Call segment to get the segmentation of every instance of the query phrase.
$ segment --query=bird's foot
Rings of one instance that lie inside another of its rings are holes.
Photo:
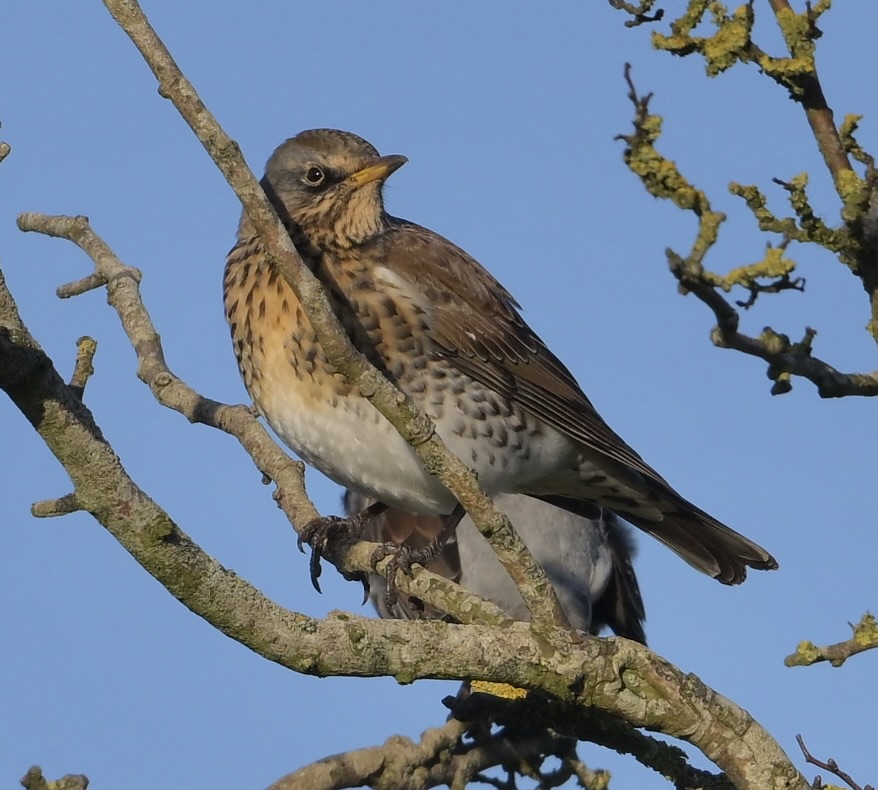
[[[371,559],[372,568],[377,572],[377,565],[389,555],[391,558],[385,569],[385,590],[384,597],[387,607],[391,608],[396,604],[398,597],[398,590],[396,581],[397,573],[400,571],[410,578],[413,574],[413,566],[417,564],[427,567],[438,557],[441,552],[443,543],[435,540],[426,547],[421,549],[414,549],[406,545],[402,545],[391,542],[382,543],[373,553]]]
[[[385,570],[385,591],[384,598],[389,610],[396,604],[398,596],[396,580],[397,572],[401,570],[406,576],[412,577],[412,567],[417,563],[426,568],[441,554],[445,545],[465,515],[465,511],[461,505],[457,504],[451,514],[444,518],[444,524],[440,532],[429,545],[421,549],[414,549],[407,545],[387,542],[379,546],[373,553],[371,559],[372,569],[377,572],[377,564],[390,555],[391,559]]]
[[[337,543],[341,542],[352,543],[359,539],[366,524],[386,509],[386,505],[378,502],[348,517],[328,516],[317,518],[307,524],[300,533],[297,541],[298,549],[304,553],[304,545],[308,544],[312,550],[310,561],[310,576],[312,584],[317,591],[321,592],[318,580],[322,571],[321,560],[329,542]],[[360,575],[343,574],[350,579],[363,579]]]

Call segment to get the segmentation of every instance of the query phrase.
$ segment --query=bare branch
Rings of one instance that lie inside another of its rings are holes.
[[[267,790],[341,790],[368,784],[377,790],[421,790],[443,784],[450,785],[459,771],[466,770],[466,753],[456,754],[450,751],[459,745],[467,730],[467,724],[452,719],[444,725],[424,732],[419,743],[395,735],[381,746],[350,751],[321,759],[278,780]]]
[[[92,273],[86,277],[76,281],[59,286],[56,291],[56,295],[60,298],[64,299],[74,297],[102,287],[107,283],[106,279],[97,273]],[[132,275],[137,272],[136,276],[138,283],[140,280],[140,272],[136,270],[132,269]]]
[[[493,732],[490,723],[466,723],[453,719],[444,725],[424,732],[417,743],[396,735],[382,745],[348,752],[324,758],[278,780],[268,790],[339,790],[367,785],[378,790],[423,790],[440,785],[463,789],[472,782],[493,783],[483,772],[491,768],[501,767],[508,772],[538,779],[543,789],[559,787],[573,777],[578,777],[581,786],[589,790],[597,790],[606,787],[607,773],[591,771],[576,757],[576,741],[545,729],[505,727]],[[542,766],[547,758],[557,758],[562,763],[556,771],[543,771]]]
[[[50,500],[46,500],[34,503],[31,508],[31,514],[37,518],[48,518],[61,516],[70,514],[84,509],[77,497],[74,491],[59,498]]]
[[[825,762],[819,760],[811,755],[804,742],[802,736],[798,734],[796,739],[805,759],[808,763],[829,771],[837,777],[848,784],[852,790],[874,790],[873,785],[867,785],[862,787],[854,781],[850,775],[840,769],[838,765],[834,759],[830,758]],[[818,789],[823,787],[822,781],[819,777],[815,780],[814,787]]]
[[[635,108],[634,134],[619,136],[628,146],[624,154],[626,164],[639,177],[651,195],[670,200],[683,210],[691,211],[698,219],[698,231],[691,250],[685,257],[669,248],[666,253],[671,271],[678,281],[682,294],[692,293],[712,310],[718,323],[711,332],[711,340],[717,347],[734,349],[768,362],[768,376],[773,381],[772,394],[782,394],[792,389],[791,376],[800,376],[814,383],[821,397],[878,396],[878,371],[870,373],[844,373],[812,354],[812,343],[817,331],[807,328],[801,341],[796,342],[767,326],[757,338],[739,331],[740,314],[720,292],[736,284],[745,285],[753,294],[754,283],[764,289],[790,290],[778,286],[792,273],[794,266],[780,255],[785,245],[769,249],[764,261],[740,268],[723,277],[705,269],[703,260],[717,240],[720,227],[726,216],[713,210],[705,193],[691,185],[672,162],[659,153],[654,145],[661,132],[661,118],[649,113],[650,95],[639,97],[630,76],[630,66],[626,66],[625,76],[629,87],[629,96]],[[799,232],[795,220],[781,222],[764,209],[764,199],[756,189],[732,185],[732,191],[746,199],[762,227],[784,233],[786,237]],[[758,285],[757,277],[778,277],[767,285]],[[807,216],[807,203],[796,198],[803,216]],[[814,221],[809,223],[813,232],[826,227]],[[822,237],[824,247],[832,243],[829,237]]]
[[[624,22],[625,27],[637,27],[643,24],[660,21],[664,16],[664,9],[657,9],[652,15],[650,12],[655,4],[656,0],[642,0],[638,5],[622,0],[609,0],[610,5],[615,9],[624,11],[633,17],[633,18]]]
[[[304,466],[292,461],[274,442],[249,408],[220,403],[202,396],[174,374],[166,363],[160,337],[142,301],[140,290],[141,272],[122,263],[109,247],[91,228],[86,217],[54,217],[26,212],[17,219],[20,230],[37,232],[71,241],[89,255],[96,267],[95,277],[108,285],[108,301],[116,311],[138,358],[138,376],[150,389],[161,404],[182,414],[190,421],[219,429],[235,437],[265,477],[277,486],[273,497],[292,525],[305,524],[318,515],[304,488]],[[400,589],[418,597],[463,622],[506,623],[509,619],[492,604],[465,591],[457,585],[422,568],[417,568],[412,577],[404,576],[397,581]],[[349,544],[340,543],[327,547],[325,557],[345,574],[362,574],[372,570],[371,553],[378,544],[363,543],[354,548]],[[41,503],[39,515],[62,515],[64,510],[53,511],[52,503]]]
[[[73,373],[69,385],[72,391],[82,400],[86,384],[94,372],[93,361],[97,348],[97,343],[92,337],[84,336],[77,340],[77,354]]]
[[[622,754],[630,754],[641,764],[674,782],[676,787],[718,790],[736,790],[726,775],[718,775],[692,767],[682,749],[643,733],[627,722],[602,710],[583,708],[575,709],[559,707],[554,701],[532,695],[524,699],[509,700],[486,694],[475,694],[461,699],[448,698],[443,702],[450,707],[455,717],[464,720],[487,720],[515,727],[516,723],[527,722],[530,727],[550,728],[559,733],[583,741],[594,743]]]
[[[370,620],[339,612],[322,622],[282,608],[204,552],[131,480],[81,400],[74,396],[22,323],[0,275],[0,385],[31,422],[72,479],[78,500],[172,595],[224,633],[268,659],[299,672],[316,675],[391,676],[404,683],[423,678],[486,680],[541,690],[572,710],[596,707],[610,711],[634,726],[658,730],[692,743],[723,770],[740,790],[804,790],[808,786],[779,746],[744,710],[635,642],[587,637],[573,645],[559,632],[549,641],[521,622],[501,628],[430,621],[416,622]]]
[[[856,625],[851,624],[853,635],[851,639],[824,647],[819,647],[808,641],[801,642],[797,647],[796,652],[786,657],[784,662],[787,667],[801,666],[809,666],[816,663],[827,661],[834,667],[841,667],[848,658],[867,650],[878,648],[878,624],[874,615],[866,613]]]
[[[229,138],[202,101],[148,21],[136,0],[103,0],[106,7],[138,49],[159,82],[159,93],[172,101],[236,193],[265,246],[267,258],[294,290],[329,362],[354,385],[412,446],[428,472],[438,477],[464,507],[493,548],[516,585],[531,614],[534,629],[547,628],[546,637],[559,625],[573,633],[544,572],[514,531],[508,519],[483,492],[469,469],[443,445],[429,419],[415,407],[414,402],[389,383],[351,344],[334,315],[321,283],[303,264],[290,237],[245,161],[236,143]],[[302,528],[309,522],[298,521]]]

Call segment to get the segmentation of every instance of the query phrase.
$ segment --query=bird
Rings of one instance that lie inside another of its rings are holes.
[[[598,519],[586,519],[528,496],[501,494],[495,501],[512,521],[518,534],[544,569],[569,622],[576,630],[597,635],[607,625],[616,635],[646,644],[644,605],[632,562],[634,544],[630,529],[610,511],[604,511]],[[530,615],[514,583],[469,517],[461,521],[428,569],[457,583],[466,589],[495,604],[510,618],[517,621],[529,621]],[[368,522],[361,536],[367,540],[411,545],[416,550],[427,548],[443,529],[442,517],[410,513],[394,508],[389,508]],[[392,603],[387,603],[385,579],[374,572],[368,580],[370,598],[380,617],[407,620],[444,618],[445,614],[412,597],[400,596]],[[344,494],[344,510],[350,515],[361,512],[371,501],[350,489]]]
[[[523,319],[519,302],[486,268],[455,244],[423,226],[389,215],[383,204],[384,181],[408,161],[404,155],[381,155],[373,145],[351,132],[312,128],[284,141],[269,157],[261,183],[304,263],[323,286],[331,308],[354,347],[431,419],[446,447],[472,469],[486,494],[522,494],[590,519],[607,509],[655,538],[696,569],[728,585],[743,582],[748,568],[767,570],[779,567],[769,552],[685,499],[606,424],[571,373]],[[357,388],[332,366],[293,290],[272,265],[264,244],[245,212],[239,223],[236,242],[227,257],[223,281],[225,311],[240,372],[257,412],[300,458],[342,486],[369,497],[375,504],[343,523],[355,533],[389,506],[417,514],[445,516],[443,532],[430,547],[434,555],[465,514],[453,494],[425,469],[417,454]],[[316,553],[331,537],[334,520],[307,525],[304,534]]]

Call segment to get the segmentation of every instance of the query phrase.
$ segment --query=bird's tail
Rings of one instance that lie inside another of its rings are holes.
[[[637,503],[629,509],[620,501],[608,506],[616,513],[632,524],[660,541],[693,567],[725,584],[734,585],[745,581],[748,567],[759,570],[773,570],[778,568],[778,562],[764,548],[720,522],[679,495],[668,486],[652,492],[648,502]],[[594,503],[567,497],[551,496],[541,498],[575,513],[590,512],[594,507]]]

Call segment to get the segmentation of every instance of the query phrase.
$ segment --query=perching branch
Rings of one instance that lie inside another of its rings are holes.
[[[372,620],[341,613],[320,621],[282,608],[201,550],[129,477],[84,404],[65,383],[25,327],[0,274],[0,385],[33,425],[71,477],[79,506],[93,515],[175,597],[222,632],[266,658],[298,672],[315,675],[392,676],[405,683],[424,678],[485,680],[543,692],[571,710],[598,708],[615,714],[634,726],[661,731],[694,744],[742,790],[803,790],[808,786],[776,742],[745,711],[638,644],[626,640],[583,637],[581,644],[571,644],[560,631],[548,641],[521,622],[500,628],[477,625],[456,625],[438,621],[408,622]]]
[[[507,572],[514,581],[532,617],[532,627],[549,635],[558,624],[570,632],[570,626],[544,573],[503,514],[482,491],[471,471],[444,446],[430,420],[416,408],[412,400],[395,388],[351,344],[334,315],[322,286],[301,260],[287,232],[233,140],[229,138],[202,101],[148,21],[136,0],[103,0],[106,7],[138,49],[159,82],[159,93],[173,103],[232,187],[263,242],[267,258],[295,292],[329,362],[372,403],[414,449],[428,472],[436,476],[456,497],[493,548]],[[308,521],[299,521],[297,527],[303,528]]]
[[[276,483],[274,498],[292,525],[305,523],[319,515],[305,492],[303,464],[293,461],[281,450],[248,408],[224,404],[204,397],[175,375],[166,363],[160,337],[142,300],[140,289],[141,272],[123,264],[104,241],[91,229],[86,217],[53,217],[25,212],[18,219],[18,228],[72,241],[93,260],[97,271],[77,283],[60,287],[65,294],[82,293],[86,283],[98,283],[92,287],[107,286],[109,303],[116,310],[123,328],[137,355],[139,377],[150,389],[161,404],[180,413],[190,421],[219,429],[235,437],[263,475]],[[509,621],[496,607],[443,578],[419,567],[412,577],[401,577],[398,582],[400,588],[455,616],[461,622],[505,623]],[[371,552],[378,544],[363,543],[353,547],[348,544],[327,547],[326,557],[345,574],[364,574],[371,570]],[[34,505],[34,514],[42,517],[60,515],[82,509],[73,493],[61,499]],[[386,562],[378,566],[379,571],[386,567]]]

